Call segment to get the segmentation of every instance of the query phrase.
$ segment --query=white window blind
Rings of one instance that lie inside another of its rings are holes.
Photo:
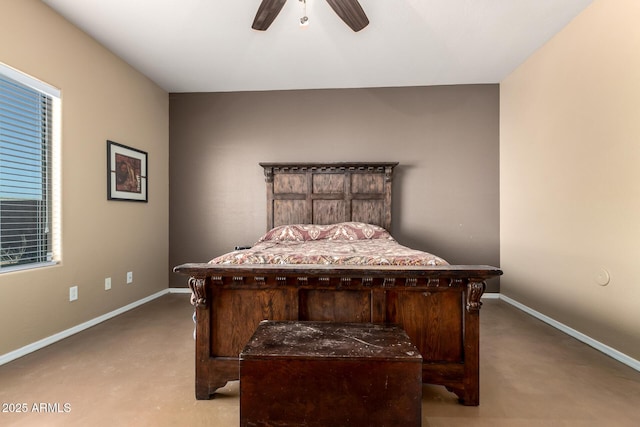
[[[53,208],[52,162],[54,107],[57,93],[49,93],[45,85],[38,81],[2,65],[0,69],[0,272],[10,269],[30,267],[54,261]]]

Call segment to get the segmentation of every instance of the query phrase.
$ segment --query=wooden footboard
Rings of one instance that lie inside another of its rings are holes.
[[[289,265],[233,265],[185,264],[174,268],[175,272],[189,276],[189,285],[194,294],[196,317],[196,399],[208,399],[229,381],[239,379],[239,354],[252,335],[259,322],[265,319],[385,323],[401,325],[423,355],[423,382],[443,385],[456,394],[463,405],[479,405],[479,313],[486,280],[501,275],[501,271],[495,267],[458,265],[433,267]]]

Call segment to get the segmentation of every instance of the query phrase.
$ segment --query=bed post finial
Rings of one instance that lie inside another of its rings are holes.
[[[264,167],[265,182],[270,183],[274,182],[273,181],[273,167]]]
[[[482,305],[481,298],[486,288],[486,282],[478,280],[470,279],[468,284],[467,293],[467,302],[466,307],[467,311],[472,312],[478,312]]]
[[[392,181],[393,173],[393,169],[395,165],[390,165],[392,166],[386,166],[385,169],[385,178],[387,182],[391,182]]]
[[[193,306],[197,309],[206,309],[207,307],[206,291],[205,284],[205,279],[193,277],[189,278],[188,285],[192,293],[191,302]]]

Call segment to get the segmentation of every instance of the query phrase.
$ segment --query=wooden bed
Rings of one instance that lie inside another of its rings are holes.
[[[497,267],[470,265],[408,266],[296,265],[243,264],[234,265],[191,263],[175,267],[174,271],[188,276],[196,314],[196,399],[208,399],[229,381],[239,379],[239,354],[262,319],[389,323],[401,325],[423,355],[423,382],[443,385],[458,396],[461,404],[479,405],[479,313],[486,280],[503,274]],[[393,169],[398,163],[261,163],[265,173],[267,190],[267,229],[288,224],[330,224],[348,221],[360,221],[390,229]]]

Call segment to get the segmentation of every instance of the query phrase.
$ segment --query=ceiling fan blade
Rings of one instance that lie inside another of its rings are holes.
[[[359,0],[326,0],[335,12],[354,32],[358,32],[368,25],[369,21],[364,11],[358,1]]]
[[[280,12],[284,5],[287,0],[262,0],[255,17],[252,26],[252,28],[256,30],[263,31],[267,30],[277,16]]]

